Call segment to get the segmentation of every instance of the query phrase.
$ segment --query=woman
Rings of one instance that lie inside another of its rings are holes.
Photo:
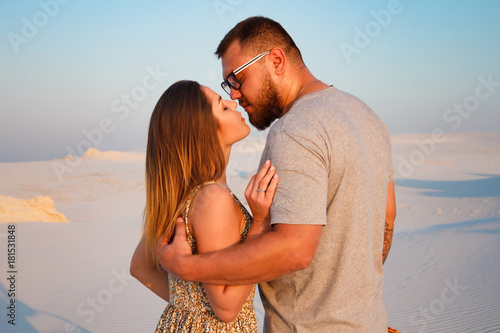
[[[154,253],[156,244],[164,237],[171,239],[175,228],[175,220],[180,216],[184,217],[189,242],[194,253],[202,253],[219,250],[237,244],[269,227],[269,209],[278,180],[275,170],[269,160],[251,180],[245,192],[254,215],[253,219],[236,197],[229,189],[226,182],[226,169],[232,145],[249,135],[250,129],[236,109],[236,102],[223,100],[212,90],[192,81],[179,81],[168,88],[159,100],[151,116],[146,157],[146,189],[147,197],[144,218],[143,236],[132,258],[131,274],[158,295],[169,302],[159,321],[156,332],[216,332],[257,332],[257,326],[253,304],[255,285],[235,286],[215,285],[183,281],[167,274],[159,265]]]

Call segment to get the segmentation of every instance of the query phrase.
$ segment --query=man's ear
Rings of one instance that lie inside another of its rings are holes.
[[[272,69],[276,75],[281,75],[284,73],[287,62],[286,57],[284,52],[281,48],[277,47],[274,47],[270,52],[269,56],[271,57],[272,65]]]

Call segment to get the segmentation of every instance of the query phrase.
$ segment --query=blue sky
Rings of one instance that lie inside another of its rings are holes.
[[[440,128],[444,133],[500,131],[500,1],[441,1],[419,0],[347,1],[268,1],[232,0],[151,1],[43,0],[38,1],[0,0],[0,162],[43,160],[63,157],[72,152],[77,154],[91,145],[101,150],[131,150],[145,147],[150,114],[159,97],[169,85],[180,79],[194,79],[222,94],[220,63],[213,54],[220,40],[238,22],[252,15],[264,15],[279,21],[291,35],[301,50],[306,64],[319,79],[360,97],[382,117],[391,133],[429,133]]]

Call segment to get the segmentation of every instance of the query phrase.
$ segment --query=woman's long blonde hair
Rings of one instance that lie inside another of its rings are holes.
[[[164,235],[171,241],[175,230],[175,219],[181,215],[188,196],[195,187],[206,181],[219,179],[223,174],[226,164],[217,133],[218,125],[212,111],[212,107],[202,90],[200,84],[194,81],[179,81],[170,86],[159,99],[152,114],[150,122],[146,155],[146,206],[144,212],[143,231],[155,265],[160,267],[155,255],[156,244],[160,237]]]

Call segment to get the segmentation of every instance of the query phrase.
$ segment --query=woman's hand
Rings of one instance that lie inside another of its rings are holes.
[[[257,174],[252,177],[245,191],[245,196],[253,215],[252,234],[260,233],[266,229],[270,229],[270,209],[274,196],[278,181],[278,176],[276,173],[276,168],[272,165],[270,160],[267,160]]]

